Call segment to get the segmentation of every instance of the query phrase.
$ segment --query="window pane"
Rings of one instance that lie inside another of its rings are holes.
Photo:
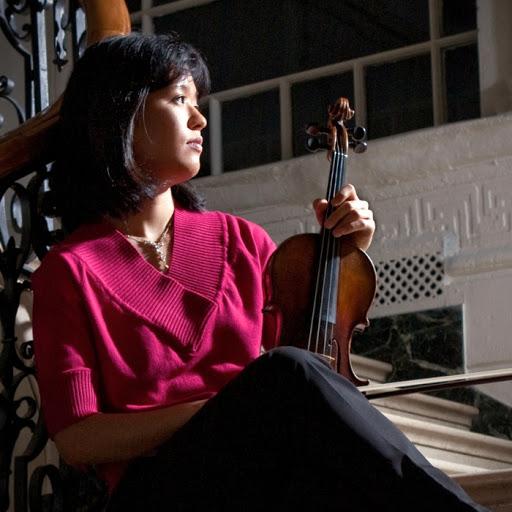
[[[245,168],[270,162],[280,160],[281,156],[280,143],[280,129],[279,96],[277,89],[245,98],[222,103],[222,117],[223,149],[224,171],[230,171]]]
[[[367,67],[366,72],[368,131],[369,138],[376,138],[426,127],[433,125],[433,115],[430,64],[430,55],[422,55],[409,59],[387,64]]]
[[[306,136],[305,135],[305,127],[310,123],[317,123],[321,126],[326,126],[328,118],[327,111],[328,106],[332,104],[341,96],[348,98],[351,108],[354,108],[353,101],[353,76],[351,72],[315,80],[293,84],[291,89],[292,99],[293,125],[293,152],[294,156],[302,155],[308,152],[305,147]]]
[[[448,35],[476,29],[476,0],[443,0],[442,25],[442,35]]]
[[[357,2],[346,0],[326,0],[321,2],[310,0],[258,0],[221,0],[154,19],[155,32],[176,31],[204,52],[212,69],[213,91],[223,90],[341,61],[429,40],[428,0],[415,0],[413,9],[408,0],[362,0]]]
[[[476,44],[444,50],[444,58],[446,82],[447,104],[447,121],[449,122],[480,117],[480,102],[479,79],[478,53]]]
[[[135,12],[140,10],[141,8],[141,0],[126,0],[126,4],[130,12]]]

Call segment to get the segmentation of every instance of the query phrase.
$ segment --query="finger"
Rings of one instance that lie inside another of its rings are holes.
[[[342,228],[356,222],[360,220],[365,221],[373,221],[373,214],[369,211],[361,212],[357,211],[353,211],[345,216],[338,222],[329,229],[333,230]]]
[[[324,210],[327,206],[328,203],[326,199],[322,198],[316,198],[313,202],[313,207],[315,210],[315,211],[320,208]]]
[[[321,225],[323,224],[326,210],[328,205],[328,203],[326,199],[322,199],[318,198],[313,201],[313,206],[318,223]]]
[[[326,220],[324,224],[325,228],[331,229],[349,215],[353,215],[354,213],[364,218],[373,218],[373,212],[369,209],[369,205],[366,201],[359,200],[353,201],[346,202],[341,205],[333,211]]]
[[[347,184],[342,187],[332,200],[333,206],[339,206],[344,202],[348,200],[355,200],[359,199],[355,187],[351,184]]]
[[[356,234],[361,237],[370,239],[372,237],[375,230],[375,224],[373,220],[369,219],[358,219],[338,227],[331,231],[334,237],[338,237]]]

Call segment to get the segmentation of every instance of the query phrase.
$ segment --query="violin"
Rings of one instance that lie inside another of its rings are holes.
[[[263,311],[276,326],[276,345],[288,345],[300,347],[319,355],[336,371],[358,386],[367,385],[368,381],[361,379],[355,374],[350,361],[350,351],[353,334],[364,330],[369,324],[367,313],[374,299],[376,287],[376,273],[373,263],[364,251],[350,244],[348,240],[334,237],[322,224],[321,232],[295,235],[282,242],[271,257],[265,274],[266,303]],[[339,98],[335,104],[329,107],[327,130],[322,130],[316,125],[310,125],[307,129],[307,147],[311,152],[327,148],[330,167],[326,197],[328,204],[324,220],[330,215],[334,208],[330,202],[345,183],[346,165],[349,146],[358,154],[366,150],[366,131],[363,127],[347,128],[344,124],[355,115],[346,98]]]

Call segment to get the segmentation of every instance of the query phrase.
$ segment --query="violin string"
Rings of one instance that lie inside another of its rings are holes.
[[[340,274],[341,270],[340,266],[341,262],[341,242],[340,238],[331,237],[333,240],[334,252],[332,260],[336,266],[336,272],[335,279],[332,280],[336,289],[335,293],[336,307],[336,315],[338,311],[337,299],[338,301],[338,291],[341,284],[342,275]],[[346,163],[347,154],[340,147],[339,150],[340,155],[339,168],[337,175],[336,191],[340,190],[344,184],[345,179]],[[330,356],[335,358],[339,355],[337,353],[333,355],[332,351],[335,350],[338,352],[337,347],[331,342],[331,353]],[[330,329],[331,329],[330,338],[331,341],[334,339],[334,328],[335,324],[331,324]]]
[[[322,228],[321,246],[318,265],[313,306],[307,347],[310,351],[316,323],[315,352],[333,357],[333,343],[335,322],[329,322],[328,315],[322,315],[324,300],[327,300],[326,312],[331,312],[333,293],[338,291],[332,288],[338,286],[338,280],[335,276],[339,266],[338,258],[340,245],[339,240],[334,238],[328,230]],[[331,166],[327,193],[328,207],[325,214],[324,219],[331,214],[333,209],[330,201],[340,189],[344,181],[345,161],[346,156],[341,149],[339,141],[337,139],[331,160]],[[318,351],[321,338],[322,338],[322,351]],[[326,296],[326,286],[329,288]],[[321,286],[322,293],[318,293]],[[329,346],[329,354],[326,352]],[[337,300],[337,292],[335,299]]]
[[[332,305],[332,296],[336,282],[334,275],[336,271],[333,258],[335,246],[334,238],[329,230],[326,235],[326,244],[325,257],[323,266],[322,301],[326,299],[326,305],[324,310],[323,306],[320,311],[326,313],[320,315],[318,332],[317,337],[322,339],[321,353],[328,356],[327,350],[330,345],[329,341],[332,339],[332,329],[333,323],[330,317]],[[329,200],[326,216],[330,215],[333,210],[331,201],[336,193],[339,180],[340,156],[337,144],[332,156],[332,171],[327,196],[328,202]],[[323,334],[322,338],[320,332]]]
[[[312,313],[310,319],[310,325],[307,348],[310,350],[313,342],[313,334],[315,323],[319,315],[318,310],[318,306],[319,290],[321,278],[321,271],[325,242],[326,230],[322,227],[321,233],[320,252],[318,261],[316,279],[314,297],[312,309]],[[317,338],[314,352],[317,353],[318,347],[318,340]]]
[[[322,227],[322,233],[321,246],[317,270],[317,276],[315,294],[315,298],[313,308],[313,312],[310,331],[310,338],[312,338],[316,322],[315,349],[315,353],[319,353],[320,331],[322,324],[322,314],[324,295],[325,281],[326,247],[326,241],[328,241],[328,233],[326,229]],[[331,158],[331,171],[329,175],[329,181],[327,193],[327,198],[331,194],[333,171],[333,161]],[[329,213],[327,208],[324,218],[325,219]],[[322,291],[320,294],[320,288],[321,287]]]
[[[329,301],[328,308],[329,312],[334,307],[334,315],[336,315],[337,294],[339,283],[339,248],[340,244],[338,239],[331,235],[329,238],[329,281],[329,292],[328,297]],[[342,151],[338,140],[336,147],[336,155],[337,153],[336,163],[334,188],[332,198],[340,190],[342,185],[345,166],[345,156]],[[334,339],[334,329],[336,320],[334,317],[334,322],[329,322],[328,326],[325,330],[324,342],[324,346],[329,348],[329,356],[334,358],[333,351],[335,348],[332,342]],[[334,300],[334,305],[330,303]],[[326,353],[326,347],[323,352]]]
[[[332,234],[329,233],[327,244],[326,270],[324,278],[324,282],[328,289],[327,298],[326,312],[330,313],[332,306],[332,297],[334,282],[334,276],[335,270],[333,262],[334,250],[334,242]],[[328,195],[329,207],[329,213],[332,213],[333,209],[330,202],[335,195],[337,188],[339,169],[339,156],[338,147],[336,143],[333,159],[334,164],[333,181]],[[321,320],[324,322],[323,332],[322,353],[327,355],[327,348],[329,345],[329,340],[332,339],[332,334],[331,330],[332,322],[329,322],[329,314]]]
[[[311,346],[313,342],[313,334],[315,330],[315,325],[317,323],[315,341],[315,353],[318,353],[318,348],[320,335],[321,321],[321,314],[322,310],[325,284],[326,241],[328,240],[329,234],[326,229],[322,227],[321,232],[320,252],[318,262],[313,306],[312,311],[308,341],[308,350],[311,350]],[[332,196],[332,191],[335,184],[333,181],[334,175],[333,171],[336,161],[336,155],[334,154],[331,160],[331,164],[327,194],[327,199]],[[324,220],[329,212],[329,208],[325,212]],[[319,293],[320,286],[322,286],[322,294]]]

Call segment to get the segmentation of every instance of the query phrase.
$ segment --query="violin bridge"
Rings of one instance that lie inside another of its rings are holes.
[[[319,356],[336,372],[338,368],[338,342],[333,338],[327,345],[325,348],[324,353],[320,353]]]
[[[336,357],[331,356],[326,354],[316,354],[323,360],[334,370],[336,370],[337,366],[337,362]]]

